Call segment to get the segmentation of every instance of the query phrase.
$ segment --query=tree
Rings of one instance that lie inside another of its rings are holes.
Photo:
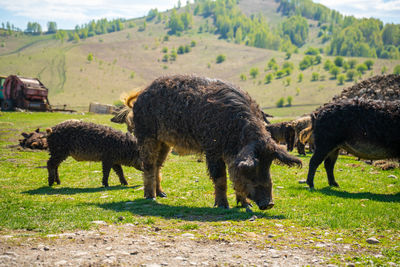
[[[367,69],[368,69],[366,65],[367,64],[361,63],[363,64],[358,64],[356,68],[356,69],[359,73],[364,74]]]
[[[337,80],[338,78],[338,83],[339,85],[343,85],[345,80],[345,75],[344,74],[340,74],[339,76],[338,74]]]
[[[344,62],[344,58],[340,56],[337,56],[334,61],[334,64],[338,67],[342,67]]]
[[[250,76],[254,79],[258,76],[259,72],[259,69],[255,67],[254,67],[250,69]]]
[[[170,16],[167,26],[170,30],[171,35],[172,34],[177,34],[175,33],[179,32],[183,31],[184,27],[184,25],[179,15],[177,14],[176,9],[173,9]]]
[[[313,64],[313,58],[311,56],[307,55],[302,59],[304,60],[300,61],[299,66],[300,69],[303,70],[307,69],[309,67]]]
[[[240,80],[242,81],[246,81],[247,80],[247,76],[243,73],[241,74],[240,75]]]
[[[374,64],[374,61],[369,59],[367,60],[363,63],[367,66],[368,70],[372,70],[371,69]]]
[[[312,77],[311,81],[318,81],[319,77],[319,73],[315,72],[312,73]]]
[[[381,69],[381,74],[385,74],[387,71],[387,67],[385,66],[384,65]]]
[[[324,64],[324,70],[329,71],[331,68],[333,64],[329,59],[327,59]]]
[[[267,73],[264,79],[264,83],[267,84],[271,83],[271,82],[273,78],[273,74],[272,73],[268,73],[268,75]]]
[[[309,28],[307,20],[303,17],[299,16],[292,16],[285,20],[282,24],[282,29],[283,35],[285,35],[289,37],[292,43],[298,47],[301,47],[305,42],[308,36]]]
[[[223,54],[219,54],[221,55],[218,55],[216,59],[216,63],[219,64],[225,61],[226,60],[226,56]]]
[[[180,54],[184,54],[185,52],[185,47],[182,45],[178,47],[177,53]]]
[[[287,105],[285,105],[289,107],[292,106],[293,97],[292,96],[288,96],[287,99]]]
[[[47,33],[49,34],[56,33],[57,31],[57,23],[55,22],[49,21],[47,24]]]
[[[303,81],[303,73],[300,73],[298,76],[298,81],[299,83]]]
[[[350,69],[351,70],[347,71],[346,76],[348,80],[349,81],[353,81],[354,77],[355,77],[356,73],[354,70]]]
[[[332,74],[334,79],[336,79],[338,74],[339,74],[340,70],[337,66],[333,66],[330,70],[330,74]]]
[[[279,108],[284,106],[284,103],[285,101],[283,97],[282,97],[276,102],[276,106]]]
[[[357,60],[353,59],[350,59],[348,62],[348,63],[350,67],[350,69],[354,69],[357,63]]]

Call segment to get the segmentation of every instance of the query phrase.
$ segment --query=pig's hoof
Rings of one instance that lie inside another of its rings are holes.
[[[160,197],[164,198],[168,196],[167,195],[166,193],[161,191],[162,192],[157,192],[157,196]]]
[[[227,203],[216,203],[215,202],[214,207],[216,207],[224,209],[229,209],[229,204]]]
[[[336,182],[331,182],[333,183],[329,183],[329,185],[335,187],[339,187],[339,184]]]

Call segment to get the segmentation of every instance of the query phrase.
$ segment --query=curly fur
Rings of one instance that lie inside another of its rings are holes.
[[[291,124],[295,131],[295,137],[294,142],[300,155],[306,155],[305,151],[305,147],[303,143],[301,142],[299,138],[300,132],[306,128],[311,126],[311,118],[310,116],[306,116],[292,121]]]
[[[244,206],[248,205],[247,197],[253,200],[263,209],[272,208],[272,185],[269,173],[269,166],[275,158],[289,165],[296,164],[300,165],[301,161],[288,154],[273,141],[266,129],[265,116],[256,103],[246,92],[228,83],[218,80],[186,75],[159,77],[139,95],[133,106],[133,125],[135,136],[137,137],[144,168],[144,194],[146,198],[154,198],[158,195],[166,195],[162,192],[160,169],[168,154],[171,146],[188,151],[201,152],[205,153],[209,173],[214,183],[215,191],[215,205],[227,208],[228,204],[226,193],[226,164],[238,199]]]
[[[294,128],[291,123],[292,122],[281,122],[277,123],[266,125],[266,129],[270,132],[272,138],[278,143],[284,143],[287,145],[287,149],[288,151],[292,151],[293,149],[295,137],[295,132]]]
[[[60,184],[58,173],[58,167],[68,156],[72,156],[75,160],[82,161],[102,161],[103,174],[102,185],[108,187],[108,179],[111,168],[116,172],[119,177],[121,184],[127,185],[121,165],[132,166],[139,170],[142,170],[142,165],[139,157],[139,153],[136,138],[129,133],[124,133],[107,126],[75,120],[69,120],[59,124],[48,130],[48,146],[50,153],[50,158],[47,163],[48,172],[49,174],[48,178],[49,186],[53,185],[55,181]]]
[[[307,183],[312,189],[314,185],[313,180],[317,168],[323,160],[330,186],[338,186],[334,178],[333,171],[335,163],[339,153],[339,149],[343,149],[352,154],[360,158],[373,160],[380,159],[400,158],[400,101],[392,101],[386,102],[378,100],[369,100],[354,98],[356,99],[344,100],[327,104],[320,108],[312,114],[312,127],[315,145],[315,151],[310,161]]]

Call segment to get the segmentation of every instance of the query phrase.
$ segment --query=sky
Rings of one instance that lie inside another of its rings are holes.
[[[146,15],[150,9],[156,8],[160,11],[164,11],[172,8],[177,5],[178,0],[0,0],[0,22],[9,22],[20,29],[25,30],[28,22],[37,22],[41,25],[43,30],[47,30],[47,23],[50,21],[56,21],[58,29],[72,29],[77,25],[81,25],[87,23],[91,20],[105,18],[109,19],[122,18],[128,19],[139,17]],[[400,24],[400,0],[313,0],[346,15],[353,15],[358,18],[365,17],[373,17],[381,19],[385,23],[396,23]],[[181,0],[182,4],[186,4],[186,0]]]

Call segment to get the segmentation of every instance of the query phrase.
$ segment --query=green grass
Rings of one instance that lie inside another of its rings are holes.
[[[341,243],[360,244],[359,261],[368,263],[372,254],[381,253],[385,256],[379,259],[373,258],[376,263],[393,261],[400,263],[398,250],[400,229],[400,170],[383,171],[347,156],[340,156],[335,169],[336,179],[341,188],[330,188],[323,167],[319,168],[315,178],[315,191],[310,191],[305,185],[298,182],[306,177],[310,155],[301,158],[304,164],[303,169],[291,168],[274,164],[271,169],[274,191],[275,208],[267,211],[261,211],[255,206],[252,214],[236,207],[234,192],[230,186],[228,193],[228,198],[232,209],[228,210],[213,208],[213,186],[208,176],[204,162],[197,162],[197,156],[180,157],[170,154],[163,168],[163,188],[169,196],[153,202],[143,199],[143,193],[141,172],[129,167],[124,167],[129,186],[120,186],[116,175],[111,172],[109,188],[101,188],[101,164],[93,162],[78,162],[70,158],[61,164],[59,171],[61,184],[51,187],[47,187],[47,173],[46,164],[48,153],[43,151],[19,150],[17,146],[21,131],[31,131],[38,127],[46,128],[66,119],[74,118],[111,125],[124,131],[126,126],[109,123],[110,116],[89,114],[83,115],[75,115],[56,113],[1,113],[0,121],[0,233],[25,230],[42,235],[95,227],[92,221],[102,220],[108,223],[131,223],[141,227],[160,227],[170,234],[178,231],[191,232],[198,236],[211,239],[245,239],[248,232],[252,232],[261,238],[267,233],[273,233],[278,238],[274,242],[265,240],[263,245],[286,246],[305,246],[314,249],[312,244],[305,245],[303,240],[329,240],[334,243],[339,236],[343,239]],[[371,236],[376,236],[382,242],[378,245],[369,245],[364,241]],[[248,221],[254,214],[259,218],[255,222]],[[349,260],[354,260],[354,255],[348,254]],[[394,174],[398,179],[387,177]],[[332,262],[344,260],[333,258]]]

